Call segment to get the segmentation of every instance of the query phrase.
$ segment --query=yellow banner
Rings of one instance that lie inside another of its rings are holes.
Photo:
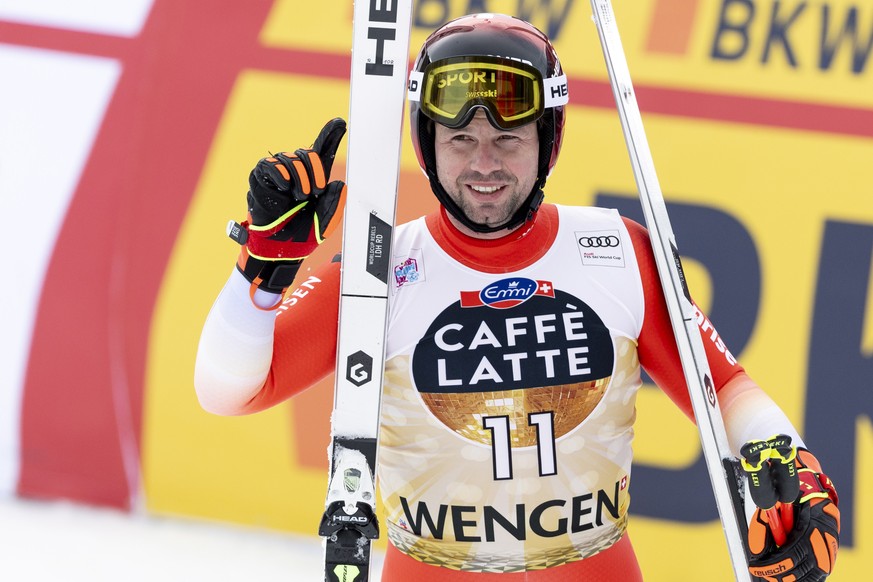
[[[873,204],[870,200],[873,127],[862,127],[873,111],[873,74],[868,60],[873,32],[873,7],[840,0],[813,3],[789,0],[618,0],[615,7],[632,74],[639,87],[648,137],[694,294],[748,371],[782,407],[820,458],[842,496],[844,539],[834,581],[864,579],[871,554],[873,512],[865,484],[873,480],[871,464],[862,461],[872,454],[873,309]],[[213,300],[233,267],[237,248],[221,232],[228,219],[242,217],[248,170],[267,152],[310,144],[325,120],[348,111],[348,84],[335,70],[319,76],[249,70],[240,76],[227,106],[165,278],[153,322],[148,366],[144,458],[148,507],[154,512],[187,514],[314,534],[325,500],[331,380],[327,380],[293,401],[246,419],[213,417],[199,409],[190,380],[200,328]],[[688,477],[687,468],[700,460],[696,429],[657,388],[647,387],[639,396],[630,532],[648,580],[732,580],[708,481]],[[633,215],[636,192],[616,112],[593,96],[571,95],[564,149],[546,190],[548,202],[615,205]],[[413,43],[416,48],[433,26],[471,9],[521,13],[552,34],[573,86],[605,92],[605,69],[587,1],[477,1],[459,2],[419,1]],[[303,4],[286,0],[277,2],[261,36],[264,44],[289,51],[289,58],[349,54],[351,3]],[[404,135],[400,219],[405,221],[436,206]],[[847,124],[817,126],[804,112],[825,112],[846,116]],[[310,262],[327,259],[339,246],[333,239]],[[767,116],[781,105],[796,113],[777,120]],[[698,98],[721,110],[699,113]],[[341,174],[346,150],[341,146],[335,173]],[[198,273],[197,293],[191,290],[191,272]],[[647,110],[645,87],[657,107]],[[799,102],[833,109],[796,108]]]

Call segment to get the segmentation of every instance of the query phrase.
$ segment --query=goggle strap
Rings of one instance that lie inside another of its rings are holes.
[[[408,91],[408,97],[409,101],[420,102],[424,77],[423,71],[411,71],[409,76]]]
[[[552,77],[544,79],[544,108],[552,108],[568,104],[569,98],[568,84],[566,75],[561,75],[557,77]]]

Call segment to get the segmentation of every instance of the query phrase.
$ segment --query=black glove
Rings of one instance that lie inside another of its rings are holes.
[[[345,183],[339,180],[327,183],[337,149],[346,131],[346,122],[339,117],[328,122],[320,132],[311,149],[297,149],[293,154],[285,152],[261,159],[250,174],[247,198],[248,219],[240,224],[232,221],[228,224],[227,235],[243,246],[236,267],[252,284],[252,288],[258,288],[274,293],[283,293],[291,284],[303,260],[313,252],[332,230],[327,227],[345,198]]]
[[[840,515],[836,490],[828,477],[823,474],[816,458],[805,449],[797,449],[796,463],[800,484],[800,492],[793,504],[794,524],[782,546],[777,545],[770,530],[769,515],[764,509],[756,509],[750,526],[748,539],[750,552],[749,570],[751,574],[767,581],[823,582],[833,570],[839,544]]]

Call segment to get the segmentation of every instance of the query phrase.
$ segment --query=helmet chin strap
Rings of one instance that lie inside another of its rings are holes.
[[[469,218],[455,201],[449,195],[439,181],[434,172],[428,172],[431,189],[440,202],[453,217],[470,230],[479,233],[491,233],[503,230],[510,230],[525,223],[533,217],[544,199],[544,194],[542,190],[542,180],[537,180],[526,199],[506,222],[493,226],[475,222]]]

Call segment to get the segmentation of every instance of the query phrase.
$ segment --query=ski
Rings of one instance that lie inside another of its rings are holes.
[[[325,582],[365,582],[370,580],[371,541],[380,535],[376,514],[376,469],[386,331],[392,236],[395,220],[412,9],[412,0],[359,0],[354,2],[346,179],[347,193],[344,216],[337,358],[330,452],[330,471],[324,513],[318,531],[324,538]]]
[[[691,301],[681,264],[678,249],[657,177],[610,0],[591,0],[592,10],[633,171],[674,331],[700,436],[704,456],[725,535],[733,571],[738,582],[750,582],[752,577],[748,571],[745,538],[747,527],[744,508],[744,483],[737,459],[731,454],[697,321],[699,315]]]

